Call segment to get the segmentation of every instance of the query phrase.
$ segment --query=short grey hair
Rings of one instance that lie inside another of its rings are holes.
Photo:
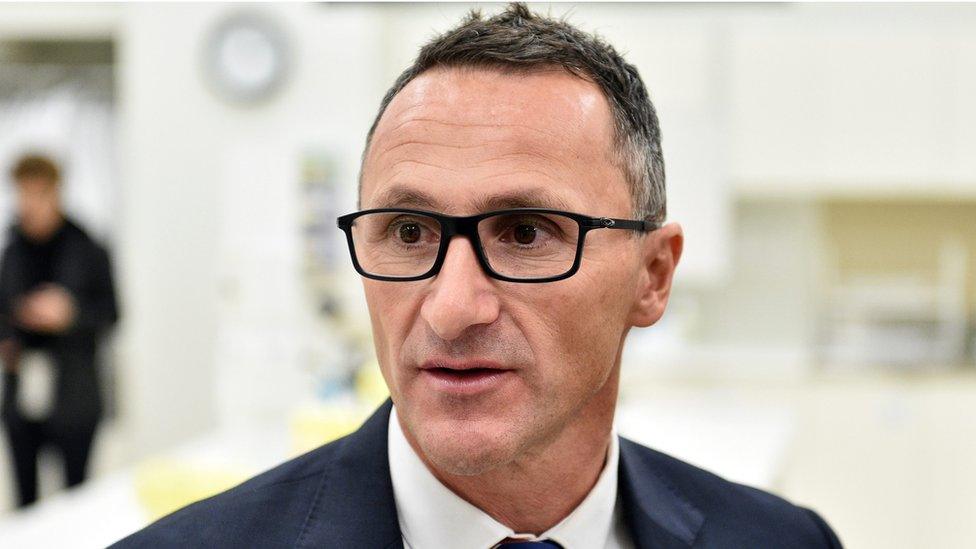
[[[511,3],[500,13],[485,20],[479,10],[472,10],[460,25],[434,38],[423,46],[413,64],[400,75],[384,97],[367,137],[363,158],[364,163],[379,121],[392,100],[406,85],[423,72],[436,67],[479,67],[508,71],[530,71],[557,66],[598,85],[608,100],[613,116],[613,159],[622,170],[630,187],[634,217],[660,224],[666,218],[665,173],[661,145],[661,132],[656,112],[636,67],[626,62],[614,48],[597,36],[583,32],[565,21],[534,14],[522,3]]]

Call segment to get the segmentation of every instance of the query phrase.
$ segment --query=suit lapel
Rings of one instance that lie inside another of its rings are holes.
[[[390,474],[387,449],[389,416],[392,404],[388,399],[355,433],[339,441],[333,462],[324,472],[301,534],[296,544],[298,548],[349,547],[372,547],[381,548],[402,547],[402,537],[399,526]]]
[[[692,546],[704,521],[704,514],[680,493],[675,486],[667,480],[653,463],[653,455],[646,449],[624,438],[620,438],[620,458],[618,487],[623,507],[624,515],[637,548],[686,548]]]

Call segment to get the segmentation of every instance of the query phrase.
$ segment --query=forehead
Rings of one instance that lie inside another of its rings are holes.
[[[543,206],[585,211],[596,200],[611,207],[622,198],[629,206],[629,195],[621,172],[611,159],[612,121],[609,105],[601,90],[594,84],[558,68],[528,72],[502,72],[494,69],[442,68],[428,71],[413,80],[393,99],[378,124],[364,166],[360,201],[365,208],[398,205],[422,206],[441,211],[472,212],[495,206]]]
[[[55,181],[43,176],[28,176],[15,180],[18,191],[23,192],[35,193],[44,192],[56,191],[58,187]]]

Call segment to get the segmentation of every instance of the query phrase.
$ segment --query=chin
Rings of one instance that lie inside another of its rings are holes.
[[[512,431],[514,423],[496,420],[478,421],[435,420],[426,422],[417,433],[418,444],[429,462],[443,473],[461,476],[472,476],[481,474],[512,462],[518,454],[518,433]]]

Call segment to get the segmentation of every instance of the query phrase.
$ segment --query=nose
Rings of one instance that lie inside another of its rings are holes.
[[[456,237],[449,245],[444,262],[439,272],[432,282],[432,288],[421,308],[421,316],[439,338],[448,341],[454,340],[463,334],[468,327],[490,324],[496,320],[499,314],[500,306],[494,285],[481,268],[471,242],[467,238]]]

